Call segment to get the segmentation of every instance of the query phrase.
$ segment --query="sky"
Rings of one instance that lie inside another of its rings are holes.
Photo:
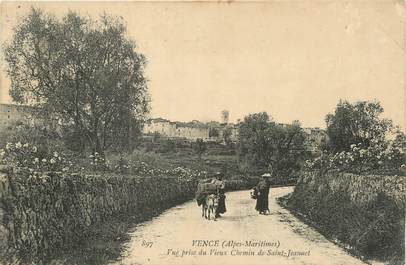
[[[103,12],[123,17],[127,24],[129,37],[135,40],[138,46],[137,50],[146,56],[148,60],[146,71],[151,98],[151,116],[180,121],[202,120],[220,120],[222,110],[229,110],[231,122],[240,119],[250,113],[266,111],[278,122],[288,123],[299,119],[304,127],[325,127],[325,114],[333,112],[340,98],[354,102],[360,100],[379,100],[385,110],[384,116],[392,119],[404,129],[406,124],[405,9],[403,1],[300,1],[237,2],[67,2],[0,2],[0,41],[4,43],[11,38],[13,29],[32,6],[39,7],[61,18],[70,9],[95,18]],[[6,65],[1,59],[0,81],[0,102],[10,102],[8,91],[10,83],[5,71]]]

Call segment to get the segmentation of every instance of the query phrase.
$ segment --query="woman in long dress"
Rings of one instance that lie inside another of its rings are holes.
[[[225,192],[225,183],[223,180],[223,175],[220,171],[215,174],[215,178],[213,183],[217,183],[216,184],[218,188],[217,189],[219,197],[219,201],[218,206],[216,212],[216,217],[221,217],[220,214],[224,214],[226,212],[225,197],[226,199]]]
[[[256,190],[257,196],[257,200],[255,209],[260,213],[258,214],[263,214],[265,215],[270,213],[269,209],[268,194],[269,196],[271,174],[267,173],[262,175],[263,179],[259,182],[255,188]]]

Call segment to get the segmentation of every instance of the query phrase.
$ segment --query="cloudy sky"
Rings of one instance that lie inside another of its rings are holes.
[[[379,100],[385,109],[385,116],[391,118],[398,124],[406,124],[405,55],[405,9],[402,1],[288,1],[214,3],[202,2],[186,3],[142,2],[98,3],[94,2],[80,3],[53,3],[1,2],[0,37],[1,43],[11,38],[12,29],[33,5],[60,16],[71,10],[95,17],[105,11],[110,14],[122,16],[127,23],[129,37],[136,39],[138,50],[148,58],[147,74],[152,102],[152,116],[184,121],[195,120],[219,120],[221,111],[225,109],[230,111],[231,120],[242,118],[249,113],[266,111],[281,123],[299,119],[304,126],[324,126],[324,118],[327,113],[332,112],[339,99],[358,100]],[[4,72],[5,66],[3,62],[0,77],[0,102],[11,102],[8,93],[9,81]]]

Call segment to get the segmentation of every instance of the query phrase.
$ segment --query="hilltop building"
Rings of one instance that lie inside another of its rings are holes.
[[[166,137],[171,138],[182,138],[193,141],[197,139],[202,139],[206,141],[213,141],[222,142],[224,139],[224,130],[230,130],[230,141],[237,141],[237,136],[238,130],[236,125],[232,124],[222,124],[215,122],[204,123],[195,120],[191,122],[176,122],[170,121],[166,119],[160,118],[155,118],[147,121],[144,126],[143,133],[148,135],[155,134],[159,134]],[[217,133],[212,133],[215,131]]]
[[[35,125],[39,125],[43,127],[46,127],[59,133],[62,133],[61,128],[59,125],[58,120],[55,116],[40,118],[34,117],[34,107],[26,105],[21,105],[0,103],[0,129],[7,129],[14,130],[16,126],[23,122],[32,126]]]
[[[31,120],[32,110],[32,108],[28,106],[11,104],[7,104],[1,103],[0,106],[0,128],[4,128],[10,126],[15,123],[19,121],[26,120]]]
[[[144,124],[143,133],[147,135],[159,134],[169,138],[182,138],[190,141],[194,141],[197,139],[202,139],[205,141],[224,142],[224,136],[225,132],[229,133],[229,138],[231,142],[236,142],[238,139],[238,124],[228,123],[229,114],[228,110],[221,113],[221,123],[214,121],[204,123],[196,120],[189,122],[176,122],[161,118],[150,119]],[[31,122],[35,122],[32,118],[32,107],[20,105],[8,104],[0,104],[0,129],[8,127],[19,121],[25,120]],[[305,128],[303,129],[307,136],[305,144],[308,150],[315,152],[323,140],[326,136],[325,130],[315,127],[317,128]],[[54,127],[56,126],[56,121],[53,121]],[[285,124],[279,123],[279,125],[288,126]]]
[[[214,121],[204,123],[196,120],[189,122],[176,122],[161,118],[150,119],[144,124],[143,133],[147,135],[158,134],[170,138],[180,138],[192,141],[199,139],[202,139],[206,141],[221,142],[225,142],[225,132],[229,135],[228,139],[232,142],[236,142],[238,137],[238,125],[229,123],[229,111],[223,110],[221,113],[221,123]]]
[[[192,140],[195,140],[199,138],[206,140],[210,139],[209,138],[209,128],[204,124],[197,121],[193,121],[188,123],[180,122],[174,122],[161,118],[157,118],[155,119],[151,119],[146,122],[144,126],[143,133],[146,134],[153,134],[157,133],[163,136],[171,138],[184,138]]]

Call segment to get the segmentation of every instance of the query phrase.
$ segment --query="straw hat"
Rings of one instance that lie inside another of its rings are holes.
[[[214,175],[215,178],[223,178],[223,174],[220,172],[216,172]]]
[[[272,177],[270,173],[266,173],[261,176],[264,178],[271,178]]]

